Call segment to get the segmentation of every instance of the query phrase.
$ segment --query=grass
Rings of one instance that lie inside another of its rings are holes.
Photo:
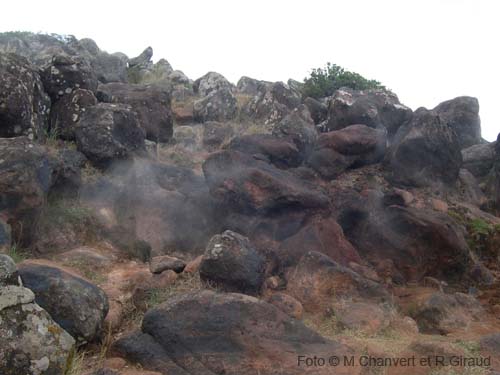
[[[107,276],[95,271],[95,267],[85,262],[78,260],[70,261],[65,263],[66,266],[74,268],[79,272],[87,279],[97,285],[104,284],[107,280]]]
[[[7,255],[11,257],[12,259],[16,264],[21,262],[27,259],[27,254],[23,251],[19,249],[17,245],[13,244],[8,250]]]
[[[85,361],[86,353],[84,352],[80,352],[74,351],[70,356],[67,367],[64,373],[64,375],[82,375],[85,369],[84,363]]]

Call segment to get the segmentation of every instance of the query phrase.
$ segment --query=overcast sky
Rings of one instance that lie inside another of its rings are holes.
[[[432,108],[440,102],[461,95],[478,96],[484,138],[494,140],[500,130],[498,97],[500,61],[500,1],[494,0],[301,0],[262,0],[240,1],[236,0],[108,1],[9,1],[1,4],[0,31],[39,31],[74,35],[79,38],[90,37],[103,49],[112,52],[121,51],[132,57],[151,44],[154,50],[154,60],[164,57],[177,69],[184,71],[193,80],[209,71],[217,71],[235,83],[243,75],[274,81],[291,78],[302,80],[312,68],[322,66],[328,61],[380,81],[395,92],[403,103],[415,109],[421,106]]]

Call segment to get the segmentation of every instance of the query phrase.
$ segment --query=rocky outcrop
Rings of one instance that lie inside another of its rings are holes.
[[[198,122],[217,121],[224,121],[234,119],[237,114],[237,101],[234,95],[229,88],[223,88],[211,91],[205,96],[193,103],[193,112],[194,120]]]
[[[389,135],[392,136],[397,132],[398,128],[410,119],[412,114],[411,109],[401,104],[395,94],[391,92],[380,90],[368,90],[362,91],[343,88],[335,92],[328,106],[328,117],[324,126],[324,130],[329,131],[341,129],[350,125],[361,124],[374,128],[385,127]]]
[[[135,113],[128,106],[103,103],[97,105],[89,108],[84,112],[75,128],[75,137],[78,148],[92,163],[99,167],[107,167],[115,161],[131,158],[134,154],[140,154],[145,152],[145,133],[141,126]]]
[[[227,90],[232,91],[232,85],[225,77],[218,73],[214,72],[209,72],[195,81],[194,80],[193,86],[194,92],[203,98],[213,92],[221,90]]]
[[[477,178],[485,177],[491,170],[494,164],[495,158],[495,149],[496,141],[491,143],[486,143],[476,144],[472,146],[462,149],[463,167],[473,174]]]
[[[204,280],[211,282],[228,291],[250,294],[258,294],[261,288],[264,278],[265,259],[257,253],[247,238],[231,231],[225,231],[224,233],[212,237],[208,244],[200,265],[200,277]]]
[[[207,150],[211,152],[217,150],[234,136],[234,130],[231,124],[215,122],[206,122],[203,127],[202,144]]]
[[[52,319],[47,312],[34,302],[35,296],[31,290],[19,285],[15,264],[9,257],[0,254],[0,334],[2,338],[0,342],[0,373],[7,375],[25,374],[30,375],[62,375],[66,373],[67,364],[74,349],[75,342],[73,338],[56,323]]]
[[[241,94],[252,96],[258,95],[262,91],[268,86],[273,84],[270,82],[255,79],[248,77],[244,76],[240,78],[237,84],[237,91]]]
[[[345,170],[349,168],[354,168],[375,163],[381,161],[385,154],[387,141],[385,131],[380,129],[374,129],[364,125],[350,125],[340,130],[324,133],[319,136],[316,146],[309,158],[308,164],[323,177],[327,179],[332,179],[336,177]]]
[[[44,138],[48,125],[48,115],[50,108],[50,100],[45,92],[39,75],[35,68],[29,64],[27,60],[22,57],[12,54],[6,54],[0,53],[0,137],[15,137],[23,135],[28,135],[31,139],[38,138]]]
[[[118,83],[100,84],[97,95],[100,101],[110,103],[125,104],[130,106],[137,114],[141,127],[145,130],[147,139],[157,142],[167,142],[172,138],[173,130],[173,116],[171,110],[171,101],[170,94],[164,89],[155,86],[139,85]]]
[[[315,124],[320,124],[326,120],[327,119],[328,111],[328,106],[326,105],[322,102],[313,98],[309,97],[307,97],[304,101],[304,103],[307,107]]]
[[[354,355],[354,351],[345,345],[335,342],[328,341],[272,305],[254,298],[238,294],[221,294],[208,291],[171,298],[167,303],[147,312],[143,320],[142,331],[120,339],[114,345],[114,350],[126,357],[140,364],[147,369],[159,371],[163,374],[183,374],[174,364],[190,374],[217,373],[248,375],[258,372],[263,375],[276,374],[276,369],[287,374],[329,374],[331,369],[317,367],[297,366],[297,358],[301,355]],[[337,374],[358,374],[358,369],[339,366]]]
[[[19,267],[19,273],[24,285],[34,291],[36,303],[43,307],[60,326],[80,342],[91,341],[99,337],[103,328],[103,323],[109,308],[107,297],[100,288],[82,279],[57,268],[24,261]]]
[[[400,128],[395,137],[389,153],[388,165],[391,169],[391,178],[395,183],[414,186],[445,185],[451,185],[457,180],[462,161],[461,149],[459,140],[454,129],[441,119],[435,112],[420,108],[415,112],[411,121]]]
[[[292,111],[277,123],[272,126],[272,134],[277,137],[288,140],[293,142],[304,157],[308,155],[312,148],[318,137],[316,129],[307,109],[302,105]]]

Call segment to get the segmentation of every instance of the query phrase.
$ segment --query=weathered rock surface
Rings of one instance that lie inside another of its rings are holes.
[[[303,155],[306,156],[312,148],[318,137],[316,129],[307,109],[303,106],[300,106],[292,111],[277,123],[272,126],[272,134],[276,137],[292,141]]]
[[[19,273],[24,285],[34,291],[36,297],[35,301],[46,310],[47,310],[54,320],[79,341],[91,341],[98,337],[103,327],[103,323],[109,308],[107,298],[103,291],[96,286],[82,279],[72,275],[60,269],[28,262],[23,262],[19,267]]]
[[[153,273],[161,273],[167,270],[172,270],[178,273],[182,272],[186,266],[186,263],[180,259],[174,257],[168,256],[160,256],[151,258],[150,267],[150,271]]]
[[[321,357],[326,352],[330,355],[354,355],[354,351],[343,344],[326,340],[305,326],[300,322],[291,318],[272,305],[248,296],[237,294],[221,294],[207,291],[176,297],[155,309],[148,311],[143,321],[142,332],[121,339],[114,344],[114,349],[126,357],[138,362],[147,369],[159,371],[165,374],[184,374],[177,369],[172,369],[173,362],[189,374],[199,374],[224,373],[230,375],[248,375],[258,373],[265,375],[275,374],[280,372],[292,375],[305,373],[324,374],[330,373],[330,369],[315,367],[297,366],[297,356],[313,354]],[[346,369],[341,366],[336,373],[358,374],[359,368]]]
[[[231,124],[226,123],[212,122],[206,122],[203,126],[203,130],[202,143],[205,148],[210,152],[214,151],[218,149],[225,143],[231,139],[234,134],[234,130]]]
[[[256,294],[260,291],[264,278],[265,260],[253,247],[247,238],[231,231],[226,231],[219,235],[215,235],[209,242],[202,260],[200,266],[199,272],[202,279],[216,284],[228,291],[250,294]]]
[[[173,116],[171,110],[171,98],[169,92],[157,86],[116,83],[115,83],[100,85],[97,93],[99,100],[110,103],[120,103],[129,105],[137,114],[141,126],[146,132],[146,138],[156,142],[167,142],[171,139],[173,132]]]
[[[246,95],[253,96],[258,95],[258,93],[265,89],[266,85],[267,86],[273,85],[271,84],[273,83],[256,79],[244,76],[240,78],[237,84],[237,89],[239,93]]]
[[[347,89],[340,89],[335,93],[330,101],[328,108],[328,116],[325,127],[327,131],[338,130],[353,124],[362,124],[374,128],[382,127],[386,128],[390,136],[394,135],[399,127],[411,118],[412,112],[409,108],[401,104],[395,94],[380,90],[367,90],[363,91]]]
[[[211,91],[205,96],[193,103],[193,114],[195,121],[199,122],[214,121],[224,121],[234,119],[237,114],[237,100],[229,88],[222,88],[217,90]]]
[[[194,80],[193,86],[194,92],[198,94],[202,97],[206,96],[213,92],[221,90],[227,90],[232,91],[232,85],[225,77],[218,73],[214,72],[209,72],[195,81]]]
[[[310,97],[307,97],[304,101],[304,103],[308,109],[314,122],[316,125],[321,123],[327,119],[328,112],[328,108],[325,104],[320,101]]]
[[[131,158],[135,154],[141,154],[145,152],[145,133],[141,126],[135,113],[127,106],[112,104],[101,103],[95,106],[87,108],[81,117],[75,129],[75,136],[78,148],[92,163],[99,167],[107,167],[114,161]]]
[[[6,256],[0,253],[0,373],[7,375],[61,375],[65,374],[67,364],[74,347],[75,340],[56,323],[52,319],[49,314],[34,302],[35,296],[32,291],[18,284],[18,278],[14,262]]]
[[[23,135],[27,135],[31,138],[44,138],[48,125],[48,115],[50,108],[50,100],[45,92],[39,75],[35,68],[29,64],[27,60],[20,56],[0,53],[0,137],[15,137]]]
[[[473,174],[474,176],[479,178],[484,177],[490,172],[494,164],[495,156],[495,149],[496,141],[491,143],[486,143],[476,144],[461,150],[463,161],[463,167]]]

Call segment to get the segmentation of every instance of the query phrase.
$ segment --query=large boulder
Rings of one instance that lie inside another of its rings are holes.
[[[266,86],[272,85],[272,83],[270,82],[254,79],[246,76],[242,76],[239,80],[237,84],[237,92],[244,95],[253,96],[257,95],[260,91],[264,90]]]
[[[274,136],[292,141],[297,147],[300,152],[305,156],[309,153],[318,137],[317,131],[311,118],[309,112],[306,107],[301,105],[282,118],[280,121],[273,125],[271,131]]]
[[[153,54],[153,50],[152,47],[147,47],[146,49],[141,52],[141,54],[133,58],[129,59],[128,63],[130,68],[131,67],[142,66],[147,66],[150,62],[152,58]]]
[[[307,97],[304,101],[304,103],[308,109],[315,124],[319,124],[326,120],[327,119],[328,111],[328,106],[326,105],[322,102],[313,98],[309,97]]]
[[[45,92],[39,75],[35,68],[23,57],[12,54],[6,54],[0,53],[0,137],[14,137],[23,135],[27,135],[31,138],[44,138],[48,125],[48,115],[50,108],[50,100]]]
[[[229,88],[222,88],[217,90],[211,91],[205,96],[193,103],[193,114],[195,121],[201,122],[212,121],[224,121],[234,119],[237,114],[237,99]]]
[[[432,110],[437,113],[443,122],[447,124],[456,132],[460,146],[460,148],[466,148],[481,142],[481,128],[479,114],[479,104],[477,99],[472,97],[463,96],[441,103]]]
[[[263,214],[291,207],[298,209],[325,208],[329,201],[327,196],[310,183],[301,180],[287,171],[281,170],[263,161],[258,160],[251,156],[237,151],[225,150],[211,154],[203,165],[203,171],[212,195],[232,211]]]
[[[209,291],[202,291],[172,298],[164,304],[147,312],[142,323],[142,332],[123,337],[114,344],[114,350],[127,358],[139,363],[146,369],[159,371],[163,374],[185,374],[178,369],[172,369],[172,361],[186,372],[192,374],[203,374],[224,373],[228,375],[246,375],[255,374],[268,375],[283,373],[291,375],[306,374],[331,374],[331,367],[325,367],[301,365],[299,359],[311,356],[324,357],[326,361],[332,355],[342,357],[356,354],[354,350],[338,342],[329,341],[270,304],[252,297],[238,294],[222,294]],[[360,368],[339,366],[335,371],[339,374],[359,374]]]
[[[44,205],[48,191],[53,185],[57,179],[60,165],[57,158],[53,157],[45,147],[34,143],[27,137],[18,137],[14,138],[0,138],[0,177],[0,215],[11,225],[14,232],[26,239],[32,235],[31,230],[40,208]]]
[[[213,92],[221,90],[227,90],[232,91],[232,85],[225,77],[218,73],[214,72],[208,72],[208,73],[194,81],[193,88],[195,93],[202,97],[206,96]]]
[[[131,157],[135,154],[145,153],[145,132],[141,127],[135,112],[131,110],[129,106],[101,103],[95,106],[87,108],[80,118],[75,129],[75,137],[78,148],[91,162],[100,167],[108,167],[113,161],[126,159]]]
[[[239,292],[249,294],[258,294],[261,288],[264,278],[264,272],[265,264],[264,259],[253,247],[247,238],[231,231],[226,231],[219,235],[215,235],[209,242],[201,263],[199,271],[202,279],[216,284],[228,291]]]
[[[391,179],[398,184],[415,186],[444,185],[451,185],[457,180],[462,161],[461,146],[455,130],[436,113],[420,107],[414,114],[412,120],[399,129],[390,148],[388,161],[391,171]]]
[[[18,271],[25,287],[32,289],[35,295],[35,301],[46,310],[56,322],[80,342],[91,341],[99,337],[103,328],[103,323],[108,311],[108,301],[104,292],[98,287],[82,279],[57,268],[28,262],[24,262],[19,265]]]
[[[381,129],[376,129],[363,125],[350,125],[340,130],[324,133],[320,135],[314,150],[309,157],[309,163],[322,177],[330,179],[334,178],[346,169],[357,167],[378,162],[383,158],[385,154],[387,141],[386,136],[386,131]]]
[[[173,116],[171,110],[171,100],[169,92],[159,87],[155,86],[115,83],[99,85],[97,96],[102,101],[112,103],[120,103],[130,105],[132,109],[136,112],[141,125],[146,132],[146,138],[156,142],[167,142],[172,138],[173,130]]]
[[[281,82],[277,82],[267,85],[260,85],[259,90],[255,96],[244,106],[242,110],[247,116],[254,120],[261,120],[265,125],[277,123],[293,110],[301,105],[301,99],[300,95],[285,84]]]
[[[75,89],[69,94],[62,97],[52,105],[50,115],[50,125],[52,133],[65,140],[75,140],[74,130],[75,132],[75,127],[81,116],[85,112],[87,108],[91,107],[97,104],[97,100],[92,91],[83,89]]]
[[[382,90],[367,90],[361,91],[344,88],[335,92],[329,103],[328,110],[328,116],[325,126],[325,131],[338,130],[353,124],[362,124],[374,128],[385,127],[391,136],[395,134],[399,127],[411,118],[412,113],[411,109],[401,104],[394,93]]]
[[[211,152],[217,150],[234,136],[234,130],[233,126],[229,123],[210,122],[206,122],[203,127],[202,144],[207,150]]]
[[[73,58],[66,55],[55,55],[52,59],[50,63],[43,68],[41,76],[45,89],[50,96],[53,102],[64,96],[71,94],[76,89],[84,89],[95,93],[98,83],[97,78],[89,63],[85,60],[80,58]]]
[[[463,161],[463,168],[467,169],[471,173],[476,177],[479,178],[485,177],[491,170],[494,164],[495,158],[495,151],[496,141],[491,143],[486,143],[476,144],[461,150]]]
[[[50,315],[35,302],[35,296],[31,290],[19,285],[15,264],[12,259],[0,253],[0,373],[7,375],[65,375],[67,366],[73,352],[75,343],[74,339],[53,320]]]

